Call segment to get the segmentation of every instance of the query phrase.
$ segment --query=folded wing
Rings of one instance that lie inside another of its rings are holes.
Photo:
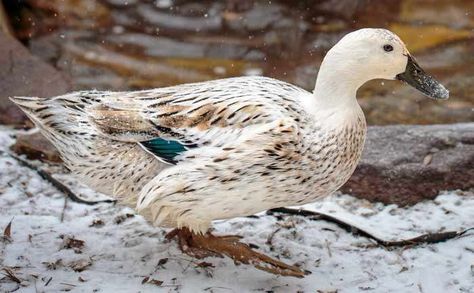
[[[286,117],[298,117],[295,112],[302,111],[297,103],[291,98],[291,93],[300,89],[279,81],[267,79],[275,83],[275,91],[268,90],[268,84],[260,84],[253,79],[237,78],[211,82],[191,84],[167,88],[139,92],[135,92],[132,97],[125,93],[115,93],[111,94],[99,104],[94,105],[88,109],[91,119],[101,133],[115,140],[138,143],[147,151],[166,163],[175,164],[186,150],[203,146],[221,146],[230,140],[237,140],[244,130],[247,132],[253,128]],[[282,87],[290,93],[286,95]]]

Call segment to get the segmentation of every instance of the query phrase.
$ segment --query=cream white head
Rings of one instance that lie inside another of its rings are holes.
[[[368,28],[358,30],[345,35],[334,47],[330,49],[322,62],[316,83],[314,94],[328,105],[341,103],[350,99],[354,100],[358,88],[368,81],[374,79],[403,80],[426,95],[436,99],[447,99],[450,93],[438,82],[423,71],[410,54],[401,39],[393,33],[384,29],[372,29]]]

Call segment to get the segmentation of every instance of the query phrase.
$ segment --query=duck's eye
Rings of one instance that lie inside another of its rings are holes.
[[[393,51],[393,46],[389,44],[387,44],[383,46],[384,51],[389,52]]]

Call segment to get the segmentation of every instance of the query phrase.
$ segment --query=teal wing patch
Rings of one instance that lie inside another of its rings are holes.
[[[177,141],[172,140],[168,140],[160,138],[156,138],[148,141],[138,142],[142,147],[162,161],[166,163],[173,164],[177,163],[176,157],[195,145],[185,145]]]

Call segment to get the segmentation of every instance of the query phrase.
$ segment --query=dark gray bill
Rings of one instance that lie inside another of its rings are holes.
[[[420,67],[412,56],[408,55],[408,60],[405,72],[397,75],[396,78],[405,82],[412,86],[427,96],[434,99],[449,99],[449,91],[445,87],[432,77],[424,72],[424,70]]]

